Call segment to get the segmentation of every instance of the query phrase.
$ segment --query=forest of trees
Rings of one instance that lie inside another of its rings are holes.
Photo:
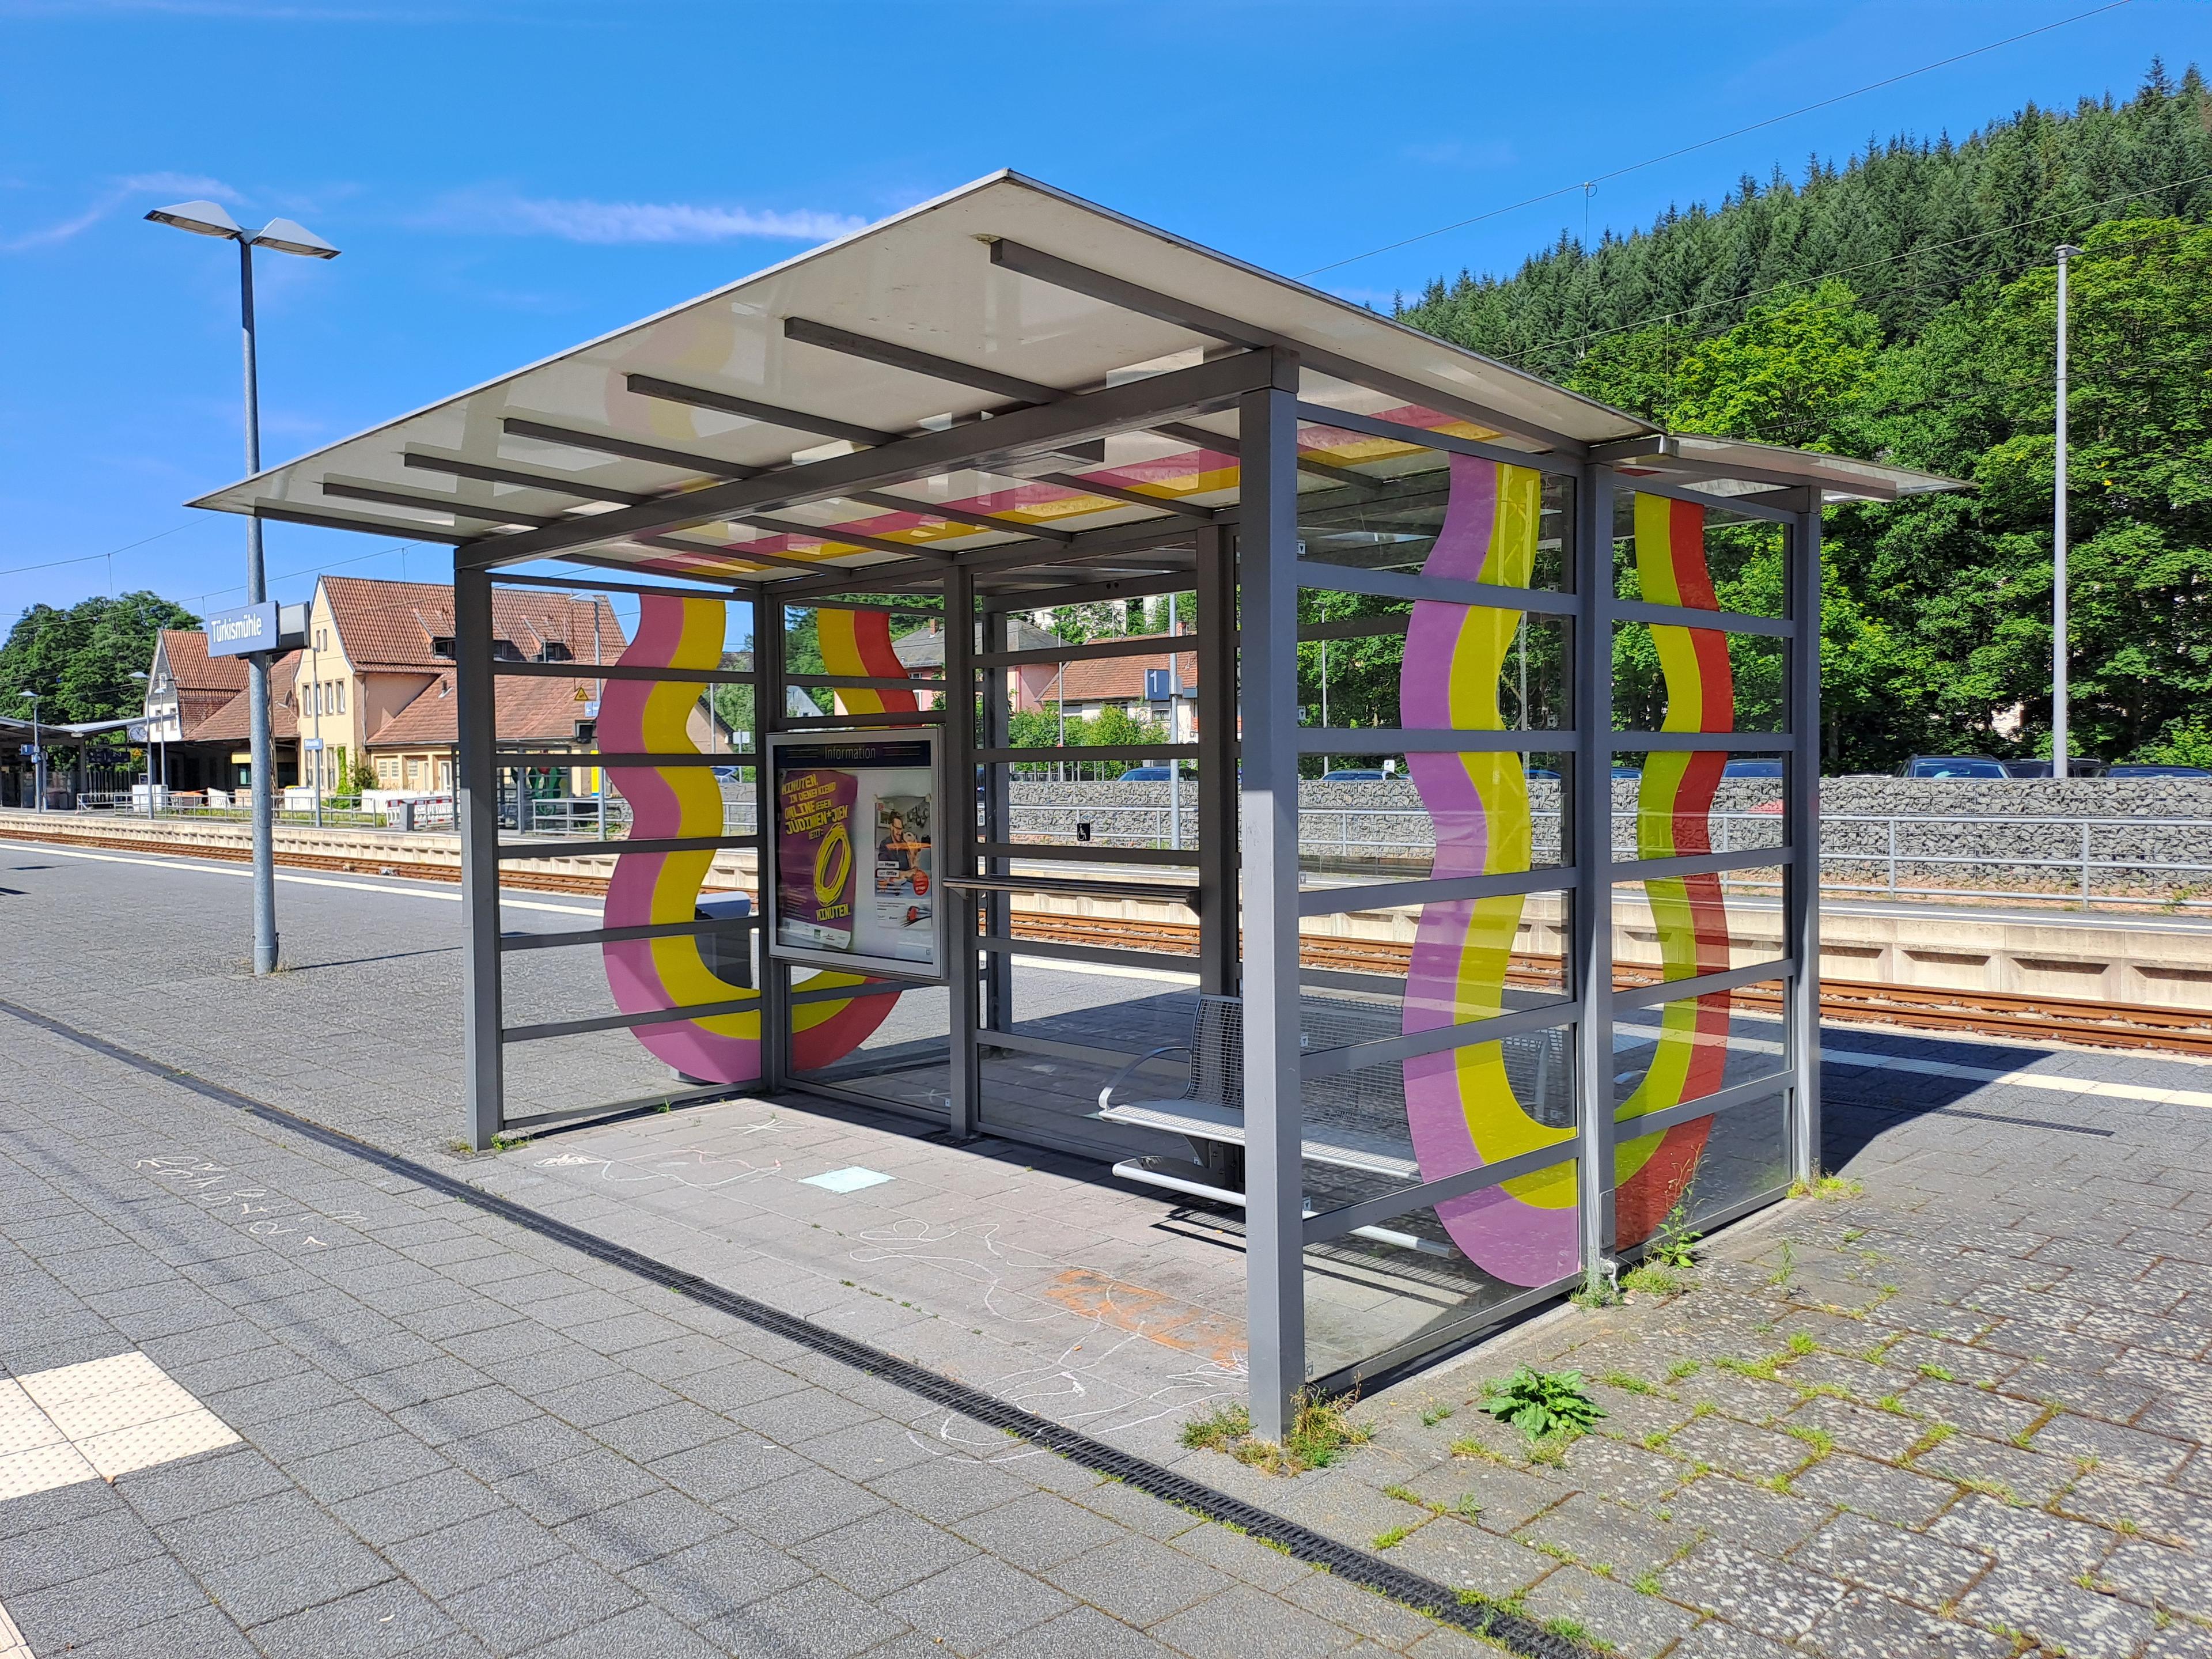
[[[1960,493],[1829,510],[1823,652],[1829,770],[1887,770],[1912,752],[2049,752],[2055,245],[2072,240],[2086,251],[2071,264],[2069,522],[2073,722],[2077,753],[2212,763],[2212,97],[2194,67],[2175,83],[2156,63],[2131,100],[2085,101],[2069,113],[2030,107],[1960,142],[1893,138],[1838,164],[1814,159],[1802,179],[1744,179],[1717,210],[1670,210],[1649,229],[1586,249],[1566,238],[1505,279],[1462,275],[1399,307],[1402,320],[1674,427],[1884,459],[1966,481]],[[1773,574],[1754,559],[1737,580],[1767,582]],[[1995,725],[2018,709],[2026,718],[2009,738]]]

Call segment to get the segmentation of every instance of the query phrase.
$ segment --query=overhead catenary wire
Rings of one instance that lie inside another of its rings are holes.
[[[2133,0],[2108,0],[2106,3],[1856,88],[1585,179],[1577,180],[1518,201],[1300,272],[1301,281],[1582,190],[1588,193],[1596,185],[1802,116],[2128,5]]]

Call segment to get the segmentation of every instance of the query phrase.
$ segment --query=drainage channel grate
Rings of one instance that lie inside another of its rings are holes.
[[[1448,1587],[1322,1534],[1305,1526],[879,1349],[781,1310],[305,1117],[215,1084],[11,1002],[0,1000],[0,1012],[147,1074],[359,1158],[777,1335],[1213,1522],[1231,1524],[1304,1562],[1532,1659],[1587,1659],[1590,1650],[1492,1601],[1464,1602]]]

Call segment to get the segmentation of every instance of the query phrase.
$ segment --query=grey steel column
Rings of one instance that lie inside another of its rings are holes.
[[[274,973],[279,960],[274,889],[272,786],[275,782],[270,712],[271,653],[247,656],[250,730],[252,877],[254,933],[253,970],[257,976]],[[258,390],[252,242],[240,236],[246,462],[248,477],[260,471],[258,422]],[[250,514],[246,520],[248,557],[247,599],[251,605],[266,600],[265,567],[260,518]]]
[[[1581,744],[1571,762],[1572,859],[1577,871],[1568,946],[1571,986],[1578,1007],[1574,1068],[1580,1255],[1585,1280],[1601,1279],[1615,1244],[1613,1030],[1612,795],[1613,539],[1613,476],[1608,468],[1585,466],[1576,480],[1572,569],[1579,603],[1573,623],[1571,714]]]
[[[1302,1111],[1298,947],[1297,556],[1295,358],[1276,351],[1272,388],[1245,393],[1239,403],[1241,459],[1239,574],[1242,586],[1243,827],[1244,913],[1243,1085],[1246,1131],[1248,1320],[1250,1411],[1255,1436],[1279,1441],[1305,1373],[1301,1147]]]
[[[1011,745],[1012,693],[1010,689],[1018,672],[993,666],[982,677],[982,712],[985,747],[1001,750]],[[1014,1021],[1012,957],[1000,950],[989,952],[984,965],[983,1024],[991,1029],[1012,1030]],[[994,763],[986,768],[984,805],[984,839],[1000,844],[1011,843],[1011,767]],[[985,896],[983,910],[988,933],[995,938],[1011,937],[1011,895],[996,891]],[[981,648],[987,653],[1007,650],[1010,631],[1006,611],[994,610],[984,615]],[[1010,872],[1010,860],[995,857],[987,861],[986,873],[999,875]]]
[[[778,808],[769,754],[769,735],[782,728],[787,695],[784,677],[785,606],[757,588],[752,622],[755,681],[756,820],[756,883],[758,907],[764,918],[758,932],[761,1086],[767,1092],[787,1089],[790,1079],[789,966],[772,954],[769,928],[775,872],[773,863]]]
[[[948,1128],[956,1140],[973,1138],[980,1115],[981,1088],[978,1044],[979,983],[975,895],[942,885],[945,876],[968,877],[975,874],[977,809],[975,751],[975,592],[972,569],[957,565],[946,572],[944,592],[945,638],[943,697],[945,798],[938,824],[939,902],[951,907],[947,930],[950,1063],[948,1084]]]
[[[488,571],[466,568],[457,557],[453,585],[458,766],[455,811],[461,840],[464,923],[465,1063],[471,1144],[478,1151],[489,1148],[504,1124],[498,795],[491,578]]]
[[[1238,994],[1239,926],[1237,793],[1237,640],[1236,574],[1232,538],[1221,526],[1207,526],[1196,532],[1198,778],[1199,988],[1203,995],[1235,995]]]
[[[1820,1172],[1820,899],[1821,871],[1820,811],[1821,513],[1818,495],[1790,526],[1790,613],[1795,628],[1790,641],[1788,711],[1792,744],[1785,793],[1785,839],[1793,851],[1793,863],[1785,868],[1785,949],[1797,964],[1789,987],[1785,1043],[1792,1079],[1787,1133],[1793,1180],[1810,1182]]]

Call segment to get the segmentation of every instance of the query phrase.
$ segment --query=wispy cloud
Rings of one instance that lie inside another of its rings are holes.
[[[82,234],[126,204],[143,198],[155,207],[183,198],[210,198],[234,204],[243,199],[238,192],[219,180],[198,175],[157,172],[119,179],[78,214],[53,224],[0,240],[0,252],[15,252],[64,243]]]
[[[848,234],[867,222],[856,216],[812,210],[761,210],[718,204],[604,202],[587,199],[535,198],[514,194],[472,193],[448,198],[432,216],[440,227],[512,235],[544,236],[590,244],[708,243],[748,238],[818,242]]]

